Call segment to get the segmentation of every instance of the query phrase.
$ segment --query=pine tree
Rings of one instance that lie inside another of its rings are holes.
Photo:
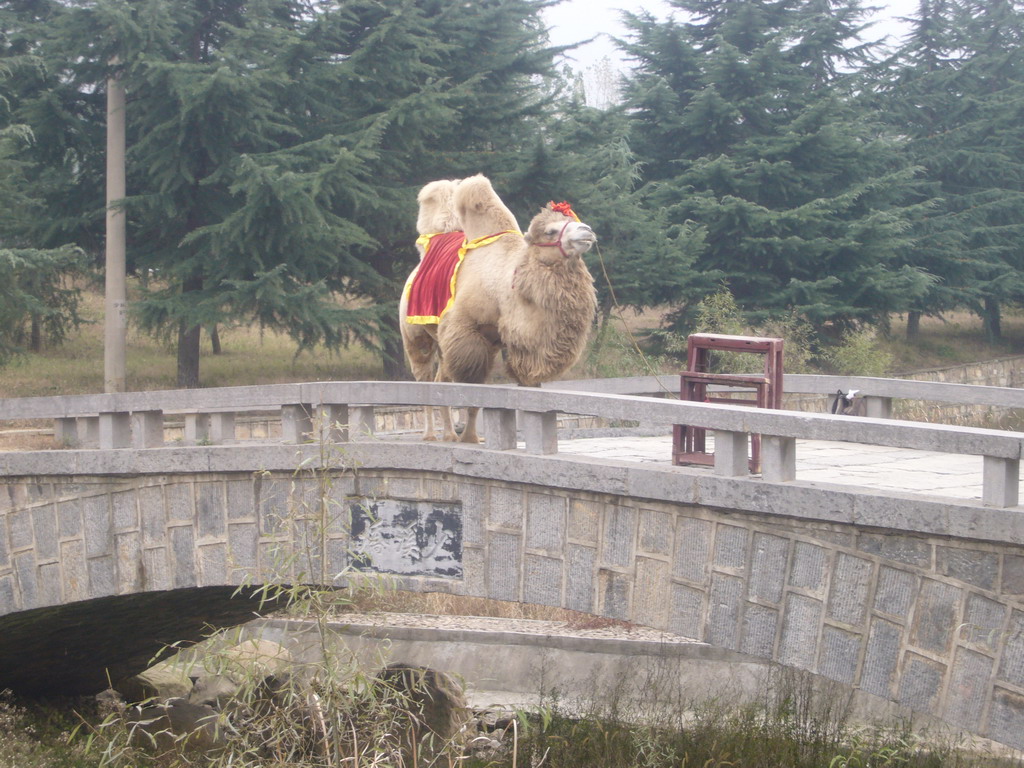
[[[24,148],[32,143],[32,133],[23,125],[10,124],[0,130],[0,366],[27,346],[36,352],[41,349],[45,338],[51,343],[61,343],[70,331],[80,325],[79,304],[80,291],[73,281],[85,269],[82,251],[69,245],[53,248],[31,248],[31,233],[38,218],[45,214],[39,200],[32,196],[29,178],[35,174],[33,164],[22,157]]]
[[[79,121],[88,128],[91,143],[103,132],[95,113],[106,78],[117,73],[128,88],[129,172],[127,208],[131,267],[155,275],[134,311],[143,328],[177,337],[179,385],[199,384],[199,328],[225,322],[254,322],[289,332],[303,350],[321,342],[336,347],[354,339],[388,348],[391,306],[414,255],[415,190],[426,180],[480,171],[484,160],[497,171],[508,170],[514,150],[496,151],[502,135],[514,132],[541,109],[531,78],[550,75],[553,49],[546,47],[538,13],[544,0],[493,0],[468,5],[447,0],[255,0],[136,0],[92,0],[78,4],[46,6],[46,24],[32,26],[53,76],[31,101],[35,110],[62,100],[70,106],[60,129]],[[378,304],[347,310],[336,301],[339,295],[376,297]],[[80,220],[101,209],[101,196],[77,209]],[[95,174],[97,155],[90,150],[80,166]]]
[[[16,152],[17,160],[31,170],[21,175],[22,188],[40,206],[39,214],[23,221],[25,242],[37,248],[56,248],[73,241],[93,259],[102,251],[104,182],[104,135],[105,105],[103,93],[90,85],[85,87],[57,62],[66,58],[66,52],[49,44],[48,34],[67,9],[62,3],[45,0],[28,0],[0,5],[0,98],[5,108],[1,125],[25,127],[31,140],[19,143]]]
[[[855,42],[863,13],[856,0],[831,4],[814,0],[790,3],[675,0],[674,6],[691,14],[692,22],[660,22],[641,16],[628,17],[632,36],[626,51],[641,63],[627,88],[627,103],[633,111],[636,143],[653,203],[664,207],[673,223],[696,222],[707,230],[706,249],[696,265],[704,271],[719,270],[740,305],[754,321],[795,310],[819,327],[881,321],[927,289],[929,277],[901,260],[910,243],[905,231],[912,211],[900,203],[914,174],[891,141],[879,136],[878,128],[851,97],[856,82],[850,68],[863,64],[868,51]]]
[[[54,136],[36,133],[23,121],[22,109],[35,84],[47,78],[32,31],[49,15],[49,4],[29,1],[16,7],[0,6],[0,366],[26,347],[38,352],[45,342],[60,343],[81,321],[79,314],[79,290],[74,281],[85,268],[84,254],[68,242],[61,230],[58,210],[50,211],[46,198],[59,199],[61,194],[71,193],[70,156],[62,159],[56,172],[43,161],[46,153],[60,150],[45,143]]]
[[[941,210],[950,231],[956,235],[960,259],[971,266],[964,291],[965,303],[981,316],[992,339],[1001,337],[1001,307],[1024,300],[1024,263],[1019,246],[1024,235],[1024,171],[1024,13],[1010,0],[996,0],[982,3],[970,1],[950,6],[950,59],[928,83],[930,97],[938,96],[945,108],[917,127],[913,144],[916,157],[927,169],[929,178],[937,181],[944,204]]]
[[[1000,307],[1007,302],[1018,302],[1022,297],[1018,243],[1020,238],[1022,132],[1019,128],[1022,64],[1020,49],[1021,19],[1010,3],[961,4],[948,0],[920,0],[911,30],[894,57],[879,71],[876,82],[882,112],[894,131],[905,137],[907,157],[924,170],[917,196],[930,205],[914,223],[918,246],[911,255],[915,262],[940,278],[912,309],[907,333],[914,335],[921,315],[936,315],[953,308],[968,307],[982,317],[991,336],[999,337]]]

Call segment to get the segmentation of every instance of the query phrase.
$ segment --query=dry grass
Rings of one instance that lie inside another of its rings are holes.
[[[220,328],[223,353],[215,356],[204,333],[200,369],[202,386],[211,387],[308,381],[380,379],[382,374],[378,355],[358,346],[334,353],[322,348],[298,355],[295,343],[285,335],[252,327]],[[103,296],[92,289],[84,292],[82,313],[88,322],[62,346],[20,357],[0,371],[0,397],[24,397],[102,392],[103,388]],[[905,341],[906,318],[894,317],[889,336],[882,341],[882,347],[894,356],[896,370],[903,371],[952,365],[1024,353],[1024,314],[1009,314],[1003,319],[1004,341],[990,344],[984,337],[979,319],[963,311],[940,318],[923,318],[920,340],[912,345]],[[564,378],[579,378],[597,375],[619,375],[674,370],[679,364],[642,356],[635,350],[635,343],[642,346],[652,330],[659,328],[669,307],[658,307],[638,313],[627,309],[612,319],[612,338],[597,358],[587,356]],[[131,328],[128,335],[127,368],[128,389],[135,391],[176,388],[176,365],[174,344],[158,341]],[[495,380],[503,381],[500,365]]]
[[[922,318],[920,338],[912,344],[906,341],[906,318],[896,318],[885,344],[896,360],[896,370],[902,372],[972,363],[977,361],[1024,354],[1024,313],[1007,313],[1002,322],[1003,339],[997,342],[991,342],[985,337],[980,319],[974,315],[966,312],[952,312],[940,318]]]
[[[922,317],[919,339],[912,343],[906,340],[906,316],[893,316],[888,334],[880,334],[879,349],[894,358],[894,371],[899,373],[966,364],[979,361],[1024,354],[1024,312],[1008,310],[1002,321],[1003,340],[993,342],[986,338],[980,318],[966,311],[951,312],[939,317]],[[614,369],[616,355],[638,358],[634,348],[634,342],[642,347],[652,331],[661,328],[670,307],[658,307],[639,312],[627,310],[612,317],[613,337],[606,359],[598,360],[596,368]],[[677,369],[678,364],[652,358],[645,361],[660,372]],[[584,359],[570,377],[582,377],[593,371],[595,362]],[[641,373],[643,361],[628,360]]]
[[[321,347],[297,356],[297,345],[285,335],[252,327],[234,327],[219,329],[223,354],[213,355],[208,337],[203,337],[200,368],[202,386],[211,387],[330,380],[380,379],[381,371],[379,356],[365,349],[354,347],[335,354]],[[40,353],[22,356],[0,371],[0,397],[23,397],[103,392],[103,297],[91,290],[83,295],[82,315],[89,321],[62,346],[46,349]],[[174,347],[129,328],[126,358],[128,387],[132,392],[176,388],[176,359]]]
[[[17,450],[22,451],[52,450],[60,447],[54,439],[51,429],[43,427],[19,427],[0,431],[0,452]]]

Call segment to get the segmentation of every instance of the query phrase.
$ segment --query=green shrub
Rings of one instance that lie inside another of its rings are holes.
[[[893,365],[893,355],[880,346],[876,330],[872,328],[863,328],[858,330],[847,332],[841,339],[839,344],[828,349],[823,356],[826,363],[833,372],[837,374],[876,377],[883,377],[889,374]]]
[[[790,373],[810,373],[815,344],[815,331],[807,320],[793,313],[772,318],[759,325],[747,323],[735,299],[727,287],[723,286],[720,290],[704,298],[697,306],[694,333],[780,338],[784,340],[784,371]],[[763,371],[764,355],[710,351],[709,358],[711,373],[748,374]],[[666,351],[685,362],[687,355],[687,337],[670,333],[662,336]]]
[[[658,374],[664,361],[656,355],[650,355],[643,351],[630,331],[616,322],[608,320],[591,340],[582,360],[580,375],[587,378],[608,378]]]

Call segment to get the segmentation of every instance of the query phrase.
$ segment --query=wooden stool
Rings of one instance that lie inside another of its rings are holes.
[[[783,381],[783,339],[779,338],[704,334],[693,334],[688,339],[688,370],[680,373],[680,400],[720,403],[765,408],[780,408],[782,403]],[[675,425],[673,431],[673,464],[714,464],[714,454],[706,451],[706,428]],[[762,374],[716,374],[707,372],[711,350],[719,351],[764,354],[764,370]],[[755,473],[760,472],[760,435],[751,435],[749,470]],[[708,385],[725,386],[741,393],[742,397],[727,397],[708,393]]]

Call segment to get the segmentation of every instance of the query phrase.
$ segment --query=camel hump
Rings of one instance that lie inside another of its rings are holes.
[[[468,240],[474,239],[507,230],[519,231],[519,225],[511,211],[505,205],[495,191],[489,179],[480,174],[461,180],[455,191],[454,202],[456,213]]]
[[[454,196],[459,180],[443,179],[430,182],[421,189],[417,196],[419,207],[417,222],[417,231],[420,235],[460,231],[460,226],[454,204]]]

